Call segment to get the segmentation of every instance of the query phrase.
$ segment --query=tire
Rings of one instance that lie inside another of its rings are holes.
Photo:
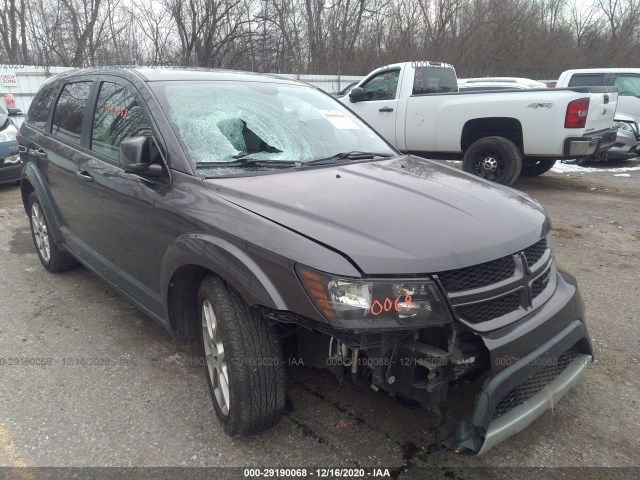
[[[42,264],[48,272],[57,273],[72,269],[79,265],[76,259],[69,254],[58,247],[50,232],[49,223],[46,217],[43,209],[35,192],[32,192],[29,197],[28,206],[28,213],[33,241],[39,258]]]
[[[505,185],[512,185],[519,176],[522,169],[522,154],[516,145],[507,138],[493,136],[482,138],[473,143],[465,152],[463,158],[463,169],[467,172],[488,180]]]
[[[550,170],[555,164],[557,160],[541,159],[525,159],[522,168],[521,175],[531,177],[538,176]]]
[[[198,293],[201,352],[205,360],[207,380],[216,415],[230,436],[236,436],[254,433],[270,428],[280,420],[285,408],[286,388],[283,356],[280,341],[260,313],[246,304],[238,292],[217,276],[211,274],[202,281]]]

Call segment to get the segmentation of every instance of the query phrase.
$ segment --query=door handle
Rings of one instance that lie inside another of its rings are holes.
[[[81,179],[87,182],[91,182],[95,179],[86,171],[76,171],[76,176]]]
[[[36,150],[34,149],[30,149],[26,150],[27,153],[34,156],[41,158],[45,158],[47,157],[47,153],[41,148],[40,148]]]
[[[392,112],[394,109],[390,107],[385,107],[387,106],[380,108],[379,111],[382,112]]]

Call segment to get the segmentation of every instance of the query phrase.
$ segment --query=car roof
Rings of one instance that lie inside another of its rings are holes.
[[[302,82],[273,75],[231,70],[217,69],[187,68],[152,68],[148,67],[130,68],[91,68],[77,69],[56,75],[56,80],[66,80],[75,76],[86,75],[115,75],[133,80],[132,76],[146,82],[165,81],[226,81],[276,83],[295,85],[301,85]]]
[[[590,68],[588,69],[577,69],[567,70],[564,74],[587,73],[640,73],[640,68]]]

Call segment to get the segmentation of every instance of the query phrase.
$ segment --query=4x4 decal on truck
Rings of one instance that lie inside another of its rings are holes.
[[[539,108],[545,108],[549,109],[552,108],[553,104],[554,103],[532,103],[528,105],[528,108],[538,109]]]

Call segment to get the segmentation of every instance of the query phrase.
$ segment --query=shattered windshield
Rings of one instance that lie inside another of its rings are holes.
[[[310,161],[329,158],[345,152],[370,152],[377,155],[388,156],[396,153],[368,127],[338,102],[316,90],[305,86],[253,82],[239,83],[212,81],[208,82],[159,82],[152,85],[185,150],[201,176],[210,177],[240,174],[247,171],[281,171],[283,167],[294,168]]]

